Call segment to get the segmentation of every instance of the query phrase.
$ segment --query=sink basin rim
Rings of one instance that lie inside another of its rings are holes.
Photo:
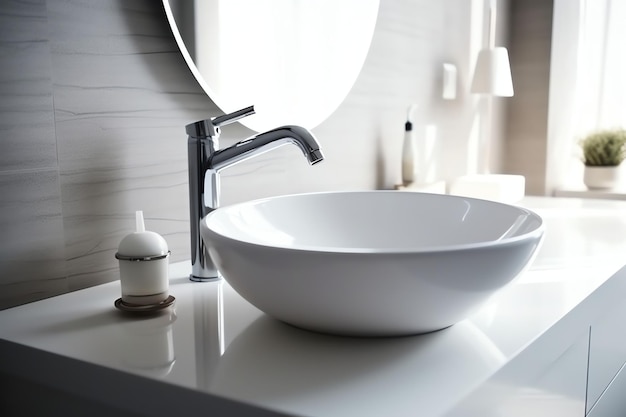
[[[244,245],[262,246],[298,252],[323,253],[380,255],[399,254],[420,254],[443,253],[489,248],[495,246],[513,245],[531,238],[537,238],[543,235],[545,227],[542,217],[531,210],[521,207],[499,202],[461,196],[424,193],[413,193],[425,196],[460,201],[476,202],[482,204],[497,206],[519,211],[520,216],[524,216],[531,221],[537,222],[536,227],[528,232],[502,238],[467,243],[410,247],[398,247],[388,248],[304,245],[303,244],[285,245],[255,241],[251,239],[236,238],[220,232],[209,226],[218,217],[224,215],[226,211],[236,210],[243,207],[261,204],[281,199],[299,198],[320,195],[347,194],[376,194],[397,193],[408,194],[406,198],[410,198],[410,192],[391,190],[372,190],[366,191],[352,190],[350,191],[333,191],[290,194],[256,199],[221,207],[206,216],[202,221],[203,225],[210,233],[231,241],[237,244]]]

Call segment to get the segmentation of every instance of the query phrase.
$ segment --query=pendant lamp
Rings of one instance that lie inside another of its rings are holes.
[[[508,51],[505,47],[495,47],[496,11],[496,0],[491,0],[489,11],[489,22],[488,47],[481,50],[478,55],[470,90],[473,94],[483,94],[492,96],[509,97],[514,95]]]

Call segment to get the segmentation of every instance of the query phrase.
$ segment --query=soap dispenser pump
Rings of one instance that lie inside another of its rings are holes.
[[[402,183],[406,186],[415,181],[415,140],[413,134],[412,114],[416,106],[414,103],[407,109],[407,119],[405,125],[404,141],[402,151]]]

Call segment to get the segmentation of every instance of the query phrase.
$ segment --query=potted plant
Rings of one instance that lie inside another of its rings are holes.
[[[603,130],[590,134],[580,141],[580,145],[583,153],[583,162],[585,166],[584,175],[584,183],[590,189],[609,189],[614,188],[619,179],[619,167],[626,157],[626,130],[622,129],[615,129],[611,130]]]

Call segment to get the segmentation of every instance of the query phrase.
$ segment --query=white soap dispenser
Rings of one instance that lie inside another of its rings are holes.
[[[163,237],[157,233],[145,230],[143,211],[136,211],[136,231],[124,237],[120,243],[115,257],[119,260],[120,276],[122,297],[115,304],[119,309],[131,311],[142,311],[166,307],[175,300],[169,293],[168,258],[170,254],[167,243]]]
[[[405,124],[405,131],[402,152],[402,183],[406,186],[415,181],[415,140],[413,135],[412,116],[413,111],[416,105],[412,105],[408,108],[407,115],[407,120]]]

